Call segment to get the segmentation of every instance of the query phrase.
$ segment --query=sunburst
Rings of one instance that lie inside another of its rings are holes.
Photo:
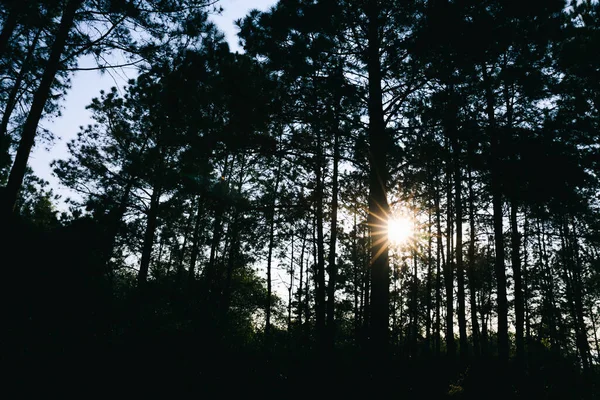
[[[406,217],[401,216],[397,217],[390,217],[388,220],[388,228],[387,226],[388,239],[391,245],[396,246],[400,246],[406,244],[414,235],[414,225],[412,221]]]

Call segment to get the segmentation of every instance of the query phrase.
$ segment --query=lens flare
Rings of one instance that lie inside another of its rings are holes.
[[[413,223],[410,219],[403,217],[393,217],[388,220],[388,237],[390,244],[396,246],[406,244],[412,237],[414,233]]]

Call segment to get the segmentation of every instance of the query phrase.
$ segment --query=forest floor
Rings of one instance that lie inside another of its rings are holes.
[[[478,362],[465,367],[438,360],[420,360],[416,362],[398,359],[377,365],[367,358],[348,353],[339,353],[332,357],[316,357],[310,354],[285,352],[268,356],[261,352],[225,351],[218,346],[186,350],[187,341],[183,340],[170,348],[157,343],[146,343],[124,350],[87,351],[83,348],[76,354],[23,357],[20,362],[12,363],[10,372],[4,376],[23,393],[76,393],[90,395],[152,395],[163,394],[173,398],[188,396],[212,398],[241,396],[271,398],[371,397],[377,396],[396,397],[404,399],[443,398],[478,399],[493,398],[508,399],[600,399],[598,373],[585,377],[575,369],[558,364],[547,364],[542,367],[521,372],[512,366],[502,372],[495,363]]]

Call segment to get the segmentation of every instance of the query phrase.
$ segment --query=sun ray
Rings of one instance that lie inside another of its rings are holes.
[[[369,264],[373,264],[374,261],[380,257],[382,253],[386,250],[387,246],[381,246],[377,252],[374,257],[373,256]]]
[[[387,224],[387,221],[389,217],[383,206],[376,202],[375,204],[378,209],[382,212],[380,213],[369,212],[369,214],[379,220],[385,224]],[[373,227],[376,224],[372,224]]]

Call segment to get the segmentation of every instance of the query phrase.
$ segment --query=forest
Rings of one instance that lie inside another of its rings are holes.
[[[389,394],[403,398],[479,398],[600,399],[600,4],[595,0],[282,0],[266,11],[253,10],[235,23],[243,52],[234,52],[210,17],[221,10],[218,0],[1,0],[0,7],[0,261],[2,268],[2,381],[24,393],[36,390],[98,394],[174,395],[183,391],[202,396],[349,396]],[[72,195],[63,198],[28,166],[34,146],[52,146],[58,133],[45,128],[43,122],[58,117],[82,57],[93,59],[98,72],[136,67],[136,79],[97,93],[87,108],[94,119],[68,143],[68,153],[51,163],[52,173]]]

